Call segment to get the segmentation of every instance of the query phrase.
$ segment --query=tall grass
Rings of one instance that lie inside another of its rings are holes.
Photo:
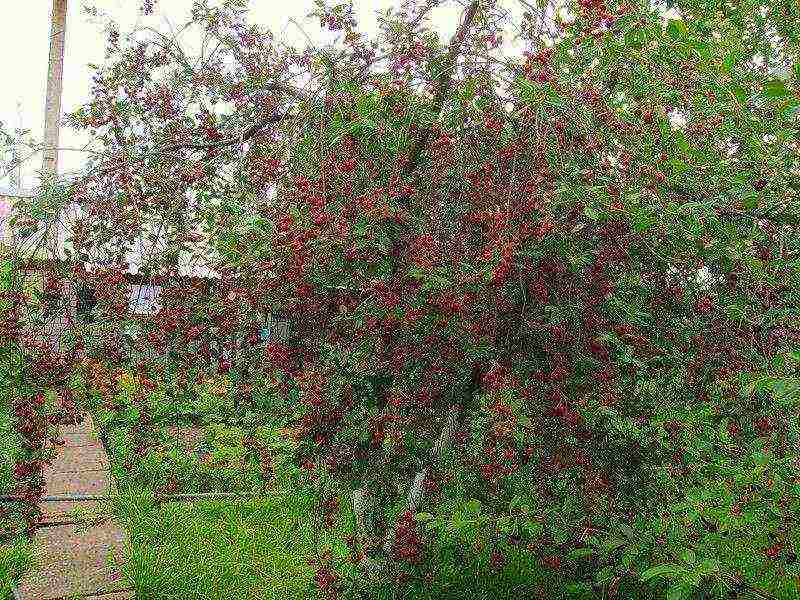
[[[321,545],[329,545],[334,553],[344,558],[348,550],[340,537],[315,529],[309,516],[313,499],[301,493],[282,494],[238,502],[211,501],[156,504],[149,493],[131,491],[118,499],[113,511],[129,535],[122,572],[137,592],[137,600],[225,600],[232,599],[295,600],[315,598],[314,568],[307,562]]]

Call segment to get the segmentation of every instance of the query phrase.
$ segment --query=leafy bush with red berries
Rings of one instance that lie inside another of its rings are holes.
[[[333,47],[297,51],[245,22],[244,2],[228,0],[218,8],[198,3],[190,22],[221,42],[216,53],[193,63],[175,41],[153,33],[124,43],[112,34],[109,65],[97,72],[92,100],[69,118],[72,125],[95,132],[106,151],[91,159],[88,174],[54,197],[75,204],[70,248],[60,276],[97,289],[97,316],[110,333],[86,351],[104,353],[149,378],[196,369],[229,374],[237,389],[236,408],[267,418],[278,406],[295,431],[297,461],[333,524],[339,498],[351,505],[357,529],[350,544],[362,585],[417,586],[462,570],[496,574],[513,563],[519,577],[510,589],[550,597],[764,597],[791,598],[800,593],[796,520],[800,504],[797,364],[800,334],[797,140],[800,84],[797,6],[746,1],[713,9],[692,0],[668,7],[600,0],[549,3],[508,14],[496,0],[468,1],[451,40],[441,41],[426,19],[433,4],[411,3],[383,16],[376,40],[361,34],[347,5],[317,7],[321,25],[340,34]],[[138,259],[136,279],[161,286],[160,309],[136,320],[143,334],[127,339],[126,254],[137,246],[151,248]],[[321,565],[317,582],[326,595],[343,589],[334,565]],[[259,346],[258,331],[276,320],[289,330]],[[18,223],[34,223],[44,209],[40,198],[21,210]],[[509,33],[527,49],[517,56],[503,44]],[[255,380],[271,400],[256,401]]]

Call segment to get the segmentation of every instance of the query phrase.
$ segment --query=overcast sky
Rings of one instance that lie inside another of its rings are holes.
[[[2,58],[4,83],[0,89],[0,120],[10,129],[20,127],[31,130],[33,138],[40,141],[43,136],[44,104],[49,46],[51,0],[14,0],[14,10],[6,12],[0,23],[0,54]],[[67,21],[62,113],[72,112],[89,98],[91,73],[87,63],[104,63],[105,41],[101,25],[84,14],[82,8],[87,0],[69,0]],[[313,0],[250,0],[251,20],[274,31],[298,46],[306,44],[304,34],[289,21],[292,17],[304,24],[306,32],[316,41],[322,40],[318,21],[304,19],[313,8]],[[158,0],[155,15],[144,17],[138,14],[139,0],[98,0],[94,3],[119,23],[121,34],[129,33],[137,24],[146,24],[167,32],[170,24],[176,25],[186,21],[193,0]],[[377,21],[375,11],[397,5],[398,0],[354,0],[364,32],[372,33],[376,30]],[[434,13],[432,21],[442,35],[449,36],[454,31],[461,8],[457,3],[451,2]],[[84,154],[72,151],[61,151],[58,168],[63,172],[81,168]],[[35,185],[35,172],[41,165],[41,155],[26,164],[23,174],[23,188]],[[62,127],[60,146],[79,148],[89,141]],[[184,47],[191,49],[191,40],[184,40]],[[0,186],[8,185],[8,179],[0,181]]]

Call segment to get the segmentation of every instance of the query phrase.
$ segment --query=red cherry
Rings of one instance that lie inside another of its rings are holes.
[[[766,549],[765,552],[766,556],[771,559],[777,559],[782,549],[782,545],[779,543],[775,543],[774,545]]]
[[[709,296],[704,296],[697,300],[696,307],[697,311],[703,314],[708,314],[713,308],[713,302]]]
[[[561,565],[561,561],[560,557],[556,556],[548,556],[543,559],[543,563],[547,566],[553,569],[559,569]]]
[[[763,436],[768,434],[772,429],[770,421],[767,417],[763,417],[756,421],[754,425],[759,434]]]

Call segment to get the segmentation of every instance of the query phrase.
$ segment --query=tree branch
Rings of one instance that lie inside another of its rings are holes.
[[[276,113],[252,125],[243,131],[241,135],[213,142],[199,143],[183,143],[175,144],[161,148],[159,152],[167,152],[182,149],[194,149],[199,150],[216,148],[230,146],[242,143],[250,139],[255,136],[268,125],[278,122],[289,116],[288,113]]]
[[[462,46],[479,6],[479,0],[473,0],[465,12],[462,22],[450,43],[448,51],[443,63],[434,100],[434,110],[437,121],[441,114],[446,96],[450,90],[458,56],[460,55]],[[409,152],[409,160],[403,171],[404,176],[409,176],[416,168],[423,151],[426,147],[432,131],[430,127],[424,127],[412,142]],[[402,199],[407,202],[408,197]]]

